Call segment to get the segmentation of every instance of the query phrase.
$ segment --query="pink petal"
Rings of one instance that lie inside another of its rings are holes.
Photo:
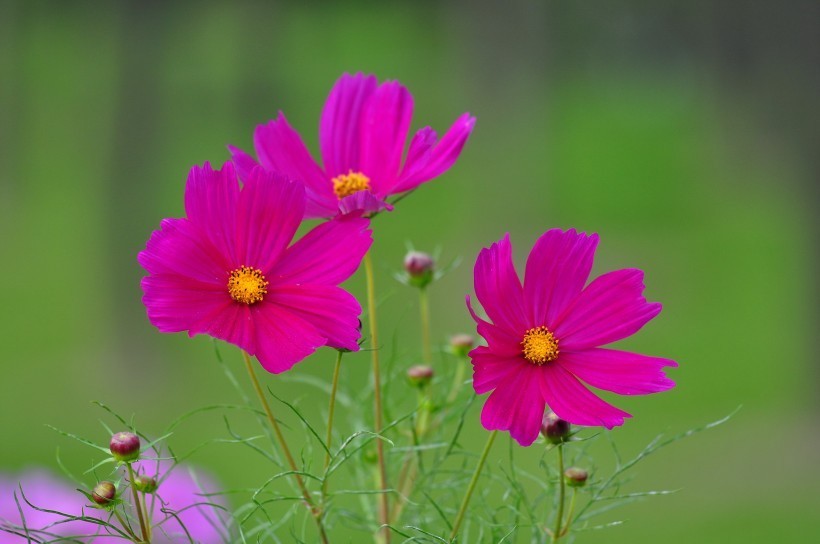
[[[530,446],[538,436],[544,412],[545,402],[539,388],[539,376],[541,368],[531,365],[521,365],[518,372],[512,374],[496,388],[488,398],[482,410],[481,417],[482,425],[489,430],[508,430],[511,436],[523,446]]]
[[[327,217],[336,213],[337,199],[330,180],[312,158],[300,136],[288,123],[283,113],[280,112],[277,119],[257,127],[254,134],[254,143],[261,164],[269,171],[281,173],[292,179],[299,181],[305,184],[307,198],[309,202],[308,217]]]
[[[220,253],[210,242],[204,232],[196,225],[185,219],[164,219],[160,225],[160,229],[153,232],[144,249],[138,256],[139,263],[151,274],[169,274],[191,278],[203,283],[218,285],[227,285],[228,272],[232,269],[228,257]]]
[[[440,141],[436,144],[435,133],[428,126],[417,132],[412,141],[407,159],[400,175],[398,183],[391,189],[391,193],[398,193],[413,189],[423,182],[430,180],[446,172],[455,162],[458,158],[475,125],[476,119],[466,112],[457,119]]]
[[[492,352],[498,355],[513,357],[522,355],[522,349],[521,342],[523,337],[501,327],[496,326],[482,319],[477,315],[472,307],[470,297],[466,296],[466,301],[469,312],[477,324],[477,332],[487,341]]]
[[[562,352],[557,361],[561,366],[591,386],[624,395],[643,395],[668,390],[675,386],[675,382],[665,376],[663,367],[676,367],[677,363],[673,360],[608,349],[597,348],[578,352]]]
[[[594,255],[598,240],[597,234],[588,236],[584,233],[578,233],[573,229],[566,232],[559,229],[553,229],[548,231],[537,240],[527,260],[524,287],[524,297],[532,322],[553,329],[556,319],[581,292],[588,279],[593,263]]]
[[[372,242],[372,232],[369,228],[369,220],[355,217],[343,217],[320,224],[309,232],[297,242],[288,248],[273,271],[269,280],[272,284],[301,283],[336,285],[347,279],[356,271]]]
[[[192,324],[189,330],[189,335],[193,336],[197,334],[207,334],[237,346],[252,355],[256,352],[256,324],[254,320],[254,311],[258,305],[250,306],[232,300],[221,311],[209,316],[205,316],[196,323]]]
[[[361,171],[360,160],[361,119],[366,102],[378,86],[377,77],[358,73],[354,75],[343,74],[335,84],[325,104],[321,117],[319,132],[321,153],[325,171],[329,178],[352,171]]]
[[[190,222],[197,225],[217,250],[231,260],[235,260],[236,206],[240,190],[236,173],[231,163],[226,163],[222,170],[215,171],[206,163],[201,167],[194,166],[189,173],[185,191],[185,204],[186,214]]]
[[[384,210],[389,211],[393,211],[393,206],[381,199],[377,197],[370,191],[360,191],[341,199],[338,203],[339,212],[343,215],[355,214],[362,215],[369,215]]]
[[[477,298],[488,316],[495,325],[523,333],[528,328],[523,305],[523,291],[512,261],[512,250],[508,233],[499,242],[495,243],[489,248],[481,249],[474,270],[474,281]]]
[[[292,239],[303,217],[305,202],[303,184],[289,181],[277,174],[267,172],[261,168],[256,168],[246,182],[240,194],[237,213],[237,259],[234,266],[248,266],[260,269],[266,276]]]
[[[558,323],[553,332],[560,340],[562,350],[578,351],[607,344],[628,337],[636,332],[661,311],[661,305],[657,303],[648,303],[642,295],[644,288],[642,271],[635,269],[626,269],[606,273],[590,283],[558,319]]]
[[[327,339],[327,345],[334,348],[341,348],[358,352],[358,342],[361,337],[359,316],[361,312],[361,306],[351,294],[338,287],[323,285],[302,285],[283,285],[274,287],[268,294],[270,302],[301,318],[312,325],[318,333]]]
[[[142,278],[141,285],[144,295],[142,300],[146,308],[150,322],[162,332],[169,333],[191,330],[192,333],[204,331],[199,324],[226,310],[227,305],[234,304],[227,291],[227,285],[220,286],[201,282],[175,275],[159,274]]]
[[[399,171],[403,152],[413,112],[413,98],[404,86],[397,82],[386,82],[381,84],[369,99],[363,113],[361,129],[361,169],[370,178],[372,191],[378,196],[385,197],[388,189],[393,186]]]
[[[541,392],[549,407],[561,418],[575,425],[594,426],[603,426],[609,429],[623,424],[625,418],[631,417],[631,415],[607,403],[592,393],[585,387],[570,373],[559,364],[552,363],[539,368],[545,370],[540,374]]]
[[[253,157],[244,151],[232,145],[227,145],[228,148],[231,154],[231,160],[240,180],[244,181],[249,179],[251,171],[259,165]]]
[[[512,356],[500,355],[488,347],[480,346],[471,351],[469,355],[473,366],[473,388],[477,394],[483,394],[497,387],[512,374],[520,373],[522,365],[530,365],[517,354]]]
[[[319,333],[313,325],[293,313],[267,300],[260,303],[253,305],[253,320],[257,331],[255,350],[252,354],[256,356],[262,366],[269,372],[277,374],[288,370],[319,348],[327,343],[327,339]]]

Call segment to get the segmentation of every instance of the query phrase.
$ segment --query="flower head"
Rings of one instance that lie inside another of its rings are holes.
[[[467,113],[458,118],[440,140],[430,127],[421,128],[413,137],[403,161],[404,151],[413,112],[413,98],[406,88],[396,81],[379,82],[374,75],[343,74],[332,89],[322,112],[319,132],[322,166],[314,161],[299,135],[280,111],[277,119],[257,127],[254,134],[254,145],[260,164],[269,171],[277,171],[305,183],[308,203],[304,212],[308,218],[325,217],[357,212],[365,214],[392,208],[386,202],[387,197],[409,191],[445,172],[456,161],[474,126],[476,120]],[[242,178],[246,178],[258,162],[240,149],[230,146],[230,150]]]
[[[508,236],[480,252],[474,271],[476,295],[490,320],[486,321],[475,314],[467,297],[468,307],[487,346],[477,347],[469,353],[474,369],[473,386],[478,395],[492,391],[482,411],[482,423],[488,430],[507,430],[522,446],[530,445],[538,436],[546,405],[560,418],[576,425],[614,427],[622,424],[629,414],[607,403],[588,390],[582,383],[623,395],[649,394],[673,388],[675,383],[664,375],[663,367],[678,365],[671,360],[600,347],[632,335],[661,311],[661,304],[647,302],[643,295],[643,272],[636,269],[617,270],[603,275],[587,284],[599,236],[553,229],[539,238],[528,257],[523,285],[512,263],[512,249]]]
[[[149,274],[141,281],[148,318],[162,333],[188,331],[189,335],[206,334],[231,343],[256,356],[265,369],[274,373],[284,372],[321,346],[358,351],[360,306],[353,296],[337,286],[355,272],[372,241],[367,218],[344,216],[321,224],[289,246],[304,214],[305,201],[303,185],[256,167],[241,186],[231,162],[218,171],[207,164],[191,169],[185,192],[186,219],[163,219],[160,230],[154,232],[137,259]]]

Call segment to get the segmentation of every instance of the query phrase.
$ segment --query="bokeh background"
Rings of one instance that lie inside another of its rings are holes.
[[[817,286],[820,52],[818,4],[810,0],[786,2],[492,2],[56,2],[0,1],[0,366],[0,470],[11,473],[36,464],[55,467],[55,450],[78,473],[92,464],[92,452],[47,430],[46,423],[105,442],[97,399],[136,419],[144,431],[157,434],[176,416],[194,407],[237,400],[214,358],[210,340],[158,334],[148,323],[141,304],[136,254],[163,216],[181,216],[185,174],[193,163],[225,161],[227,142],[250,149],[252,128],[283,110],[315,152],[318,116],[329,87],[343,71],[364,71],[404,82],[416,98],[415,130],[428,123],[441,132],[464,110],[478,116],[477,128],[457,166],[376,222],[375,256],[383,302],[381,330],[401,347],[392,357],[400,368],[419,356],[415,295],[392,279],[409,242],[421,249],[441,248],[443,262],[462,256],[465,262],[432,289],[434,338],[472,330],[462,297],[471,290],[471,264],[478,250],[510,231],[520,265],[536,236],[551,227],[573,227],[601,234],[597,272],[631,265],[647,270],[648,298],[664,302],[664,312],[627,347],[680,360],[676,390],[658,397],[619,400],[636,417],[614,435],[625,453],[635,453],[657,433],[684,431],[742,408],[728,425],[678,443],[639,466],[633,489],[680,489],[676,494],[627,505],[606,518],[627,520],[621,527],[584,534],[578,542],[807,542],[820,533],[817,331]],[[217,445],[202,450],[193,461],[215,473],[228,488],[252,485],[267,468],[239,447]],[[308,416],[321,421],[326,398],[308,385],[270,376],[265,384],[298,400]],[[180,449],[226,433],[219,415],[202,415],[174,439]],[[333,354],[321,352],[294,373],[328,379]],[[466,424],[464,445],[479,448],[486,437],[478,421],[478,402]],[[363,354],[347,358],[345,381],[367,380],[368,358]],[[521,452],[519,464],[536,463],[540,453]],[[236,352],[222,346],[229,363],[241,370]],[[349,288],[364,295],[360,277]],[[391,394],[411,394],[396,384]]]

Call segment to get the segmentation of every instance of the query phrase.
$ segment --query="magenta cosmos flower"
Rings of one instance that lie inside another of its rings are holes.
[[[189,335],[207,334],[234,344],[256,357],[265,369],[274,373],[284,372],[322,345],[356,351],[360,337],[358,316],[362,310],[355,297],[337,286],[355,272],[372,241],[369,220],[359,217],[342,217],[319,225],[288,247],[303,217],[305,204],[303,185],[257,168],[250,172],[241,188],[232,163],[215,172],[207,163],[202,167],[194,167],[189,174],[185,194],[186,219],[163,219],[160,230],[154,232],[137,259],[150,275],[142,279],[143,299],[150,322],[163,332],[188,331]]]
[[[298,133],[291,127],[281,111],[277,119],[257,127],[254,134],[254,146],[261,165],[269,171],[277,171],[305,183],[307,197],[306,218],[328,217],[358,211],[369,213],[391,207],[386,202],[387,197],[412,190],[447,171],[457,159],[475,124],[475,119],[467,113],[460,116],[440,140],[430,127],[421,128],[413,137],[403,163],[402,159],[413,112],[413,97],[399,82],[389,81],[379,84],[375,75],[343,74],[331,91],[322,112],[319,133],[322,167],[314,161]],[[229,146],[241,178],[245,178],[257,163],[252,157],[240,149]]]
[[[624,395],[649,394],[673,388],[674,382],[665,376],[663,368],[678,365],[671,360],[600,347],[632,335],[661,311],[661,304],[647,302],[643,295],[643,271],[635,269],[624,269],[606,273],[585,286],[592,267],[599,236],[553,229],[539,238],[528,257],[523,285],[519,280],[512,261],[512,250],[508,235],[479,254],[474,271],[476,295],[491,322],[478,318],[467,299],[468,307],[477,324],[477,331],[488,343],[470,352],[474,369],[473,385],[477,395],[492,391],[485,404],[480,419],[487,430],[507,430],[521,445],[528,446],[537,438],[546,405],[561,418],[578,425],[612,427],[621,425],[630,414],[610,405],[588,390],[581,381],[597,388]]]

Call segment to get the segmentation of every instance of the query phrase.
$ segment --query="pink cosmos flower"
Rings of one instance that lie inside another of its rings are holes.
[[[599,236],[553,229],[540,236],[528,258],[523,286],[514,269],[509,235],[480,252],[474,270],[475,292],[491,323],[475,315],[467,296],[468,308],[487,344],[470,351],[474,369],[473,386],[477,395],[492,391],[485,404],[480,419],[487,430],[506,430],[523,446],[531,445],[538,435],[546,404],[561,418],[578,425],[612,427],[621,425],[630,414],[610,405],[588,390],[581,381],[594,387],[625,395],[649,394],[673,388],[675,383],[664,375],[663,367],[677,366],[676,361],[599,347],[632,335],[661,311],[661,304],[647,302],[643,295],[643,271],[635,269],[618,270],[601,275],[586,286]]]
[[[281,111],[277,119],[257,127],[254,134],[254,146],[261,165],[269,171],[277,171],[305,183],[307,197],[306,218],[329,217],[359,211],[370,213],[392,207],[385,201],[388,196],[406,192],[444,173],[456,161],[476,121],[467,113],[460,116],[440,140],[430,127],[421,128],[413,137],[403,164],[402,159],[413,112],[413,98],[406,88],[396,81],[389,81],[379,84],[375,75],[343,74],[333,87],[322,112],[319,133],[322,167],[314,161],[298,134],[289,124]],[[245,179],[257,163],[250,155],[235,147],[229,147],[241,178]]]
[[[163,219],[160,230],[154,232],[137,259],[149,274],[141,281],[148,318],[162,333],[188,331],[189,335],[206,334],[227,341],[256,356],[266,371],[282,373],[323,345],[357,351],[358,347],[360,306],[354,297],[337,285],[355,272],[372,241],[369,220],[359,217],[343,217],[320,224],[288,248],[305,212],[304,186],[258,168],[250,172],[241,188],[232,163],[215,172],[207,162],[203,167],[194,167],[189,174],[185,195],[186,219]]]

